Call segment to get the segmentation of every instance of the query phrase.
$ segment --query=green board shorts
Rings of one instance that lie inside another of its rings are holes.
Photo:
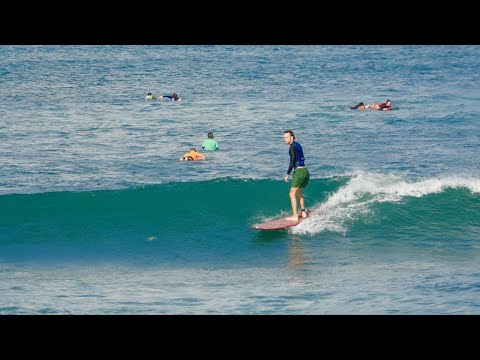
[[[302,188],[306,187],[309,181],[309,172],[307,168],[306,167],[304,168],[300,168],[295,170],[293,174],[292,179],[291,187],[294,188]]]

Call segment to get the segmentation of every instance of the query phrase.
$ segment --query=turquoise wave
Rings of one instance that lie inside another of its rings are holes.
[[[129,259],[143,263],[162,261],[185,262],[241,259],[251,256],[249,245],[252,240],[289,236],[287,231],[263,236],[249,228],[253,223],[289,212],[288,183],[269,180],[242,180],[226,178],[202,182],[177,182],[125,189],[82,192],[59,192],[32,194],[13,194],[0,196],[0,260],[31,260],[60,258],[86,260],[106,258],[113,261]],[[385,176],[375,183],[373,175],[362,175],[378,186],[362,183],[361,176],[336,177],[311,180],[305,191],[308,206],[313,210],[313,217],[292,230],[293,233],[304,233],[311,237],[324,239],[329,234],[346,234],[360,237],[367,236],[382,242],[397,236],[401,241],[431,237],[480,239],[480,194],[462,183],[451,185],[446,179],[440,187],[423,182],[406,184],[400,180],[393,181],[396,186],[386,186],[392,179]]]

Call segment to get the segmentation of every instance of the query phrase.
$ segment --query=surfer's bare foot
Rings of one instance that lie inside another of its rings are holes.
[[[302,211],[302,215],[301,215],[304,219],[305,217],[306,219],[307,215],[305,211]]]
[[[286,217],[285,220],[293,221],[297,221],[298,219],[298,215],[294,216]]]

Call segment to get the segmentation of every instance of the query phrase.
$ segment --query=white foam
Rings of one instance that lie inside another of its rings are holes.
[[[421,180],[411,180],[403,176],[392,174],[387,174],[356,172],[347,184],[340,188],[323,203],[311,210],[313,214],[299,225],[291,229],[291,233],[302,234],[312,234],[324,231],[330,231],[344,233],[348,230],[348,224],[360,217],[364,217],[371,213],[370,204],[385,202],[398,202],[407,197],[421,197],[429,194],[440,193],[449,188],[467,188],[473,193],[480,193],[480,179],[476,178],[453,176],[438,177]]]

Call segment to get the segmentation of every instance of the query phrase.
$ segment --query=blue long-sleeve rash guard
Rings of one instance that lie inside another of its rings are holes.
[[[290,174],[293,169],[295,168],[295,169],[299,166],[305,166],[304,162],[305,160],[302,147],[299,143],[293,141],[291,144],[289,149],[290,161],[289,167],[286,174]]]

